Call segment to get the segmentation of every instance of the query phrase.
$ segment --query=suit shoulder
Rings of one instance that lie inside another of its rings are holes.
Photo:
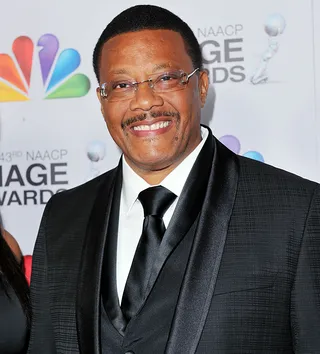
[[[267,186],[272,185],[277,185],[284,189],[304,190],[313,193],[313,191],[319,187],[319,184],[313,181],[309,180],[290,172],[284,170],[246,157],[238,156],[239,167],[240,171],[240,179],[246,182],[251,183],[256,183]]]
[[[56,205],[75,204],[90,196],[95,196],[98,190],[103,183],[108,183],[108,180],[112,181],[114,176],[115,176],[116,168],[114,168],[87,182],[73,188],[60,192],[56,194],[51,197],[48,204],[52,205]]]

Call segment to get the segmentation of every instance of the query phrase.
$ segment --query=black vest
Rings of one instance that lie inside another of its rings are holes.
[[[123,337],[113,325],[110,320],[105,309],[103,301],[101,303],[101,349],[103,354],[118,354],[132,351],[136,354],[163,354],[165,349],[171,326],[172,321],[182,282],[192,244],[197,219],[188,233],[176,248],[168,259],[147,299],[137,315],[132,318],[127,326]]]

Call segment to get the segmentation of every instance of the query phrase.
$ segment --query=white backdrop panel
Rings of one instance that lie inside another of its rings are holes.
[[[0,205],[5,225],[19,241],[24,253],[31,253],[45,202],[51,194],[62,188],[71,188],[116,165],[120,154],[108,133],[102,118],[95,92],[96,80],[91,66],[92,52],[97,39],[107,23],[122,10],[132,5],[146,3],[127,0],[114,3],[99,0],[95,2],[69,0],[52,2],[36,0],[20,3],[17,12],[17,3],[0,0],[2,10],[0,25],[0,53],[6,53],[12,56],[12,44],[16,38],[22,35],[29,37],[35,44],[28,102],[0,102],[1,136],[0,144],[1,168]],[[316,102],[320,102],[319,89],[315,99],[315,76],[318,88],[320,83],[319,67],[314,66],[320,62],[320,2],[308,0],[271,0],[265,1],[243,0],[210,0],[177,2],[164,0],[149,2],[165,7],[179,15],[190,25],[203,47],[203,52],[212,85],[203,116],[203,122],[209,124],[217,138],[230,134],[241,142],[240,155],[252,150],[262,153],[265,162],[288,170],[314,180],[320,180],[318,153],[319,118],[316,114]],[[36,44],[42,36],[49,33],[54,35],[59,41],[59,48],[53,67],[57,64],[58,55],[65,49],[73,48],[80,53],[81,61],[75,72],[84,74],[90,79],[91,89],[84,97],[44,100],[45,88],[42,81],[41,64],[38,53],[43,49]],[[269,31],[275,28],[275,21],[280,18],[286,22],[283,33],[274,37],[267,35],[264,26],[269,21]],[[252,84],[251,78],[264,63],[266,69],[267,83]],[[91,150],[91,161],[87,155],[88,145]]]

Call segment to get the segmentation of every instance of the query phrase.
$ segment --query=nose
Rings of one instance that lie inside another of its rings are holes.
[[[142,82],[144,83],[139,84],[135,92],[135,96],[134,97],[130,102],[130,109],[133,111],[140,110],[144,111],[148,111],[152,109],[153,107],[162,106],[164,102],[161,96],[157,95],[150,86],[151,85],[147,82]]]

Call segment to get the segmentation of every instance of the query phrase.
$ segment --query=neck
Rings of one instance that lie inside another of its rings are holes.
[[[200,135],[199,138],[190,150],[181,158],[168,164],[167,166],[160,165],[144,166],[139,165],[135,163],[126,156],[124,156],[125,160],[135,173],[145,180],[149,185],[157,185],[161,183],[183,160],[199,145],[202,139]]]
[[[167,176],[175,169],[178,164],[173,164],[165,168],[156,170],[148,169],[148,170],[140,168],[139,168],[135,165],[129,164],[131,163],[126,160],[131,168],[142,178],[150,185],[157,185],[161,183],[165,178]]]

